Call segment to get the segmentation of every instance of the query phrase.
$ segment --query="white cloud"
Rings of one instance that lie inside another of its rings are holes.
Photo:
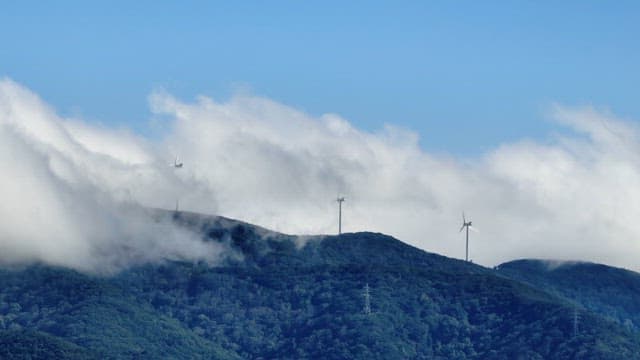
[[[104,255],[124,245],[120,238],[129,238],[140,254],[147,248],[167,243],[161,255],[198,256],[201,244],[195,239],[144,237],[146,225],[141,221],[133,225],[122,215],[121,204],[133,201],[145,206],[172,208],[177,196],[183,209],[228,216],[289,233],[335,233],[337,226],[337,194],[346,196],[343,228],[347,231],[381,231],[424,249],[456,257],[464,257],[464,239],[458,231],[463,209],[482,232],[471,234],[471,258],[485,266],[520,257],[539,257],[596,261],[636,268],[635,256],[640,250],[634,219],[640,205],[640,144],[636,125],[595,109],[554,106],[552,116],[571,131],[543,142],[525,141],[502,145],[470,162],[423,152],[414,132],[389,126],[378,133],[363,132],[335,113],[316,117],[264,98],[243,94],[222,103],[203,97],[190,104],[161,92],[150,96],[151,108],[170,128],[165,140],[150,142],[122,130],[105,129],[75,120],[60,118],[32,93],[7,79],[0,83],[0,150],[9,175],[2,178],[0,193],[7,200],[0,207],[3,227],[0,231],[0,257],[6,259],[36,259],[78,267],[96,259],[112,264]],[[177,152],[185,164],[177,171],[168,165]],[[49,217],[31,215],[43,210]]]
[[[3,172],[0,181],[0,261],[9,265],[37,261],[89,271],[110,272],[130,264],[172,258],[214,260],[218,251],[209,244],[205,244],[196,236],[171,226],[169,221],[152,221],[145,210],[132,204],[131,191],[140,188],[139,198],[152,200],[163,191],[170,192],[181,181],[167,170],[168,166],[154,161],[155,156],[142,154],[143,143],[131,136],[115,140],[110,132],[97,129],[69,130],[70,123],[58,117],[32,93],[9,80],[2,80],[0,84],[0,158]],[[134,161],[117,157],[123,144],[128,149],[139,149],[132,154],[137,157]]]

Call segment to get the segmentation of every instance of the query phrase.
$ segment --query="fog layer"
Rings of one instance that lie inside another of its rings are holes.
[[[82,269],[117,268],[134,262],[155,261],[168,258],[213,259],[220,250],[167,222],[152,222],[144,213],[144,207],[174,208],[178,198],[182,209],[232,217],[283,232],[302,234],[333,233],[337,232],[337,195],[345,196],[343,231],[376,231],[388,233],[425,250],[463,259],[464,239],[459,231],[463,210],[481,232],[471,233],[470,258],[486,266],[521,257],[587,260],[637,268],[634,258],[640,252],[639,231],[633,220],[640,204],[640,143],[636,124],[590,108],[551,107],[550,115],[560,130],[542,141],[526,140],[504,144],[469,159],[424,152],[416,133],[390,125],[375,133],[360,130],[338,115],[328,114],[317,117],[262,97],[243,94],[221,103],[205,97],[189,102],[161,92],[149,96],[155,125],[164,130],[162,138],[144,139],[126,130],[99,126],[86,121],[61,117],[29,90],[7,79],[0,82],[0,161],[3,171],[0,181],[0,259],[5,263],[39,261]],[[176,154],[185,165],[181,168],[171,166]]]

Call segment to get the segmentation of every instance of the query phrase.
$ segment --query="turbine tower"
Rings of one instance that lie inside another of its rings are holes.
[[[371,314],[370,292],[370,288],[368,284],[369,283],[366,283],[363,294],[364,298],[364,305],[363,310],[364,314],[369,315]]]
[[[341,227],[342,221],[341,222],[342,212],[342,204],[345,200],[345,198],[343,197],[339,197],[338,196],[337,201],[339,205],[339,235],[341,235],[342,229],[341,231],[342,225]]]
[[[180,169],[183,167],[183,163],[178,161],[180,160],[179,159],[177,155],[176,156],[173,164],[170,164],[171,167],[172,165],[175,170]],[[179,210],[179,198],[177,198],[176,201],[176,205],[175,212],[177,213]]]
[[[469,229],[475,229],[472,227],[472,223],[473,222],[469,221],[467,223],[464,211],[462,215],[463,219],[463,223],[461,227],[459,232],[466,228],[466,246],[465,261],[469,261],[468,257],[469,249]]]

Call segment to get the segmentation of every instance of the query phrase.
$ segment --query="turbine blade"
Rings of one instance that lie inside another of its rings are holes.
[[[464,211],[462,212],[463,222],[464,223],[466,223],[466,219]]]
[[[471,228],[469,229],[477,233],[480,233],[480,231],[476,228],[472,226],[468,227]]]
[[[459,232],[460,232],[464,229],[465,225],[463,224],[460,229]]]

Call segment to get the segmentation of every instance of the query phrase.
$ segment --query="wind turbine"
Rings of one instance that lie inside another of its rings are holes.
[[[345,199],[344,197],[339,197],[338,196],[337,201],[339,204],[339,235],[341,235],[341,218],[342,210],[341,212],[342,207],[342,203],[346,200]]]
[[[174,163],[170,165],[173,166],[174,169],[180,169],[183,167],[183,163],[178,161],[180,160],[179,159],[177,155],[176,156],[174,162]],[[176,205],[175,212],[177,213],[179,210],[179,198],[177,198],[176,201]]]
[[[463,223],[459,231],[459,232],[463,232],[461,231],[466,228],[466,248],[465,261],[469,261],[468,257],[469,249],[469,230],[470,228],[475,231],[478,231],[473,227],[472,226],[472,222],[470,221],[467,222],[466,219],[464,212],[462,214],[463,219]]]

